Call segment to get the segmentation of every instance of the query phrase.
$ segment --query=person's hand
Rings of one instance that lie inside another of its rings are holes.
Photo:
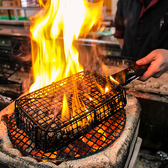
[[[157,78],[161,76],[162,74],[168,70],[168,50],[162,49],[158,49],[154,50],[145,57],[137,61],[136,62],[137,65],[143,65],[150,64],[147,70],[143,75],[143,76],[140,77],[139,80],[145,81],[151,77],[153,77]]]

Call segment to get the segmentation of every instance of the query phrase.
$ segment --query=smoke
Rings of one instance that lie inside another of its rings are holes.
[[[87,70],[96,72],[100,74],[102,74],[102,67],[103,63],[101,58],[99,57],[98,52],[98,45],[92,42],[90,43],[86,43],[82,42],[84,43],[80,43],[76,44],[79,46],[77,46],[79,53],[79,62],[80,62],[84,69],[84,71]]]

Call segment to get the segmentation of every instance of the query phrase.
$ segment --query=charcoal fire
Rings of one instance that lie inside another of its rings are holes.
[[[130,153],[130,146],[133,143],[132,138],[136,139],[135,132],[139,120],[140,112],[139,104],[137,100],[134,96],[127,94],[127,104],[124,110],[120,110],[116,112],[109,118],[82,135],[82,136],[76,139],[59,150],[49,152],[45,152],[41,149],[35,147],[35,141],[30,140],[30,136],[17,126],[15,113],[11,114],[14,110],[14,102],[8,107],[1,111],[0,116],[0,120],[1,132],[0,136],[1,142],[1,153],[0,151],[1,158],[1,162],[6,165],[18,167],[21,165],[24,167],[42,167],[46,166],[47,168],[56,167],[52,162],[53,162],[59,167],[70,167],[74,166],[79,167],[82,165],[83,168],[89,166],[95,167],[99,166],[100,167],[112,165],[120,167],[124,167],[125,161],[127,160],[128,152]],[[8,118],[8,123],[5,123],[4,117]],[[92,133],[96,132],[98,130],[97,134],[93,135]],[[47,163],[48,167],[44,161],[51,161]],[[110,125],[113,130],[110,132]],[[86,140],[85,135],[88,139],[90,136],[90,139]],[[91,142],[95,142],[93,146]],[[82,155],[83,152],[86,155]],[[51,105],[48,103],[49,107]],[[24,139],[22,142],[22,137]],[[5,158],[9,158],[9,160]]]
[[[61,1],[49,0],[44,5],[42,0],[38,1],[43,7],[43,9],[33,17],[31,19],[33,23],[30,28],[31,35],[32,53],[32,63],[33,67],[34,83],[30,88],[30,92],[46,86],[52,83],[77,73],[84,70],[79,60],[79,52],[74,44],[75,41],[80,37],[86,37],[91,30],[96,31],[100,26],[100,22],[103,18],[102,8],[103,6],[103,0],[96,3],[91,3],[85,0],[66,1],[66,0]],[[72,80],[72,85],[74,85],[73,91],[67,91],[58,99],[62,99],[63,102],[57,105],[62,107],[61,113],[61,117],[60,121],[62,122],[62,120],[66,122],[75,116],[82,111],[84,112],[89,110],[83,101],[79,96],[78,89],[74,88],[76,84]],[[64,132],[68,132],[77,127],[81,127],[87,125],[91,122],[93,117],[88,116],[86,119],[84,119],[65,129]],[[66,86],[64,82],[62,84],[63,89]],[[70,104],[68,99],[72,99]],[[82,78],[78,78],[78,80],[83,80]],[[78,5],[78,8],[74,7]],[[68,18],[73,18],[72,20]],[[89,117],[91,121],[88,120]]]
[[[122,110],[117,112],[111,117],[95,127],[88,132],[84,134],[80,137],[71,142],[65,146],[58,150],[54,150],[49,152],[43,150],[35,147],[35,143],[31,140],[29,135],[24,132],[23,130],[18,128],[15,119],[13,114],[10,119],[11,121],[8,125],[9,133],[11,140],[15,146],[19,149],[24,153],[38,159],[53,161],[62,161],[80,158],[82,158],[98,152],[112,144],[121,134],[125,126],[126,116],[125,117],[125,112]]]
[[[74,44],[74,42],[78,40],[79,37],[86,37],[91,30],[96,31],[100,27],[100,23],[103,18],[102,7],[103,9],[103,0],[96,3],[91,3],[86,0],[69,0],[71,1],[63,0],[48,0],[44,5],[42,0],[38,1],[44,8],[32,18],[33,23],[30,28],[31,33],[32,55],[32,60],[34,79],[34,84],[31,86],[30,91],[33,91],[40,88],[50,84],[54,81],[58,81],[69,76],[77,73],[84,70],[79,60],[79,52]],[[59,39],[62,38],[62,40]]]
[[[29,135],[30,139],[35,140],[36,147],[40,148],[44,151],[49,151],[56,150],[65,146],[70,142],[79,137],[90,129],[104,120],[108,118],[113,114],[124,107],[126,103],[125,96],[125,89],[117,90],[113,89],[104,95],[100,92],[98,87],[95,87],[97,82],[103,87],[105,87],[107,82],[105,77],[103,78],[95,73],[94,72],[84,71],[70,77],[54,83],[38,90],[30,93],[22,97],[16,101],[15,109],[16,123],[19,128],[24,130]],[[58,107],[63,110],[63,101],[62,101],[65,96],[65,91],[67,95],[73,95],[67,100],[68,104],[66,111],[69,113],[61,117],[63,113],[55,115],[53,108]],[[83,102],[76,102],[80,104],[74,106],[74,98],[73,100],[74,87],[70,81],[76,82],[78,99],[76,97],[75,102],[80,100]],[[92,101],[85,96],[87,94],[89,89],[90,91],[89,97],[91,97]],[[115,88],[116,84],[111,82],[111,85]]]
[[[83,68],[78,59],[79,51],[75,48],[74,43],[80,36],[86,37],[91,30],[97,30],[100,26],[100,21],[102,18],[102,8],[103,0],[99,1],[96,5],[84,0],[71,1],[61,0],[51,0],[44,3],[40,0],[39,3],[44,7],[36,16],[32,17],[33,24],[30,29],[31,33],[32,55],[32,61],[35,83],[31,86],[29,94],[26,94],[15,101],[15,110],[10,119],[8,126],[8,130],[9,136],[13,144],[23,152],[29,155],[42,160],[59,161],[74,159],[88,156],[103,149],[113,143],[121,134],[125,125],[125,113],[123,109],[126,104],[126,96],[125,89],[119,86],[115,82],[110,81],[108,77],[101,76],[94,72],[88,71],[83,71]],[[69,23],[69,17],[73,17],[75,24]],[[77,3],[80,8],[74,9]],[[59,40],[60,36],[64,40]]]

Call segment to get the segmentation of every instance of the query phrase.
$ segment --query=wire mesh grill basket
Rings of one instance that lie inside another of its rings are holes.
[[[107,80],[107,78],[90,71],[84,71],[47,86],[23,96],[15,101],[15,117],[16,123],[18,128],[22,129],[29,137],[34,143],[36,148],[38,148],[46,152],[51,151],[59,150],[79,137],[121,109],[126,105],[126,94],[124,89],[113,82]],[[109,90],[108,92],[105,92],[106,86],[108,86]],[[66,111],[66,114],[63,114],[63,111]],[[67,101],[63,101],[64,98]]]

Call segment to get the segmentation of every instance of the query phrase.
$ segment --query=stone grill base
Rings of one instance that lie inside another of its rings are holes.
[[[63,162],[58,165],[51,162],[46,162],[40,161],[40,162],[33,158],[28,156],[24,156],[19,150],[13,147],[7,134],[7,129],[6,124],[10,115],[14,110],[14,102],[12,103],[0,112],[0,163],[7,166],[11,167],[34,168],[87,168],[114,168],[112,167],[119,168],[126,168],[129,164],[129,159],[132,153],[138,132],[138,128],[139,124],[141,108],[139,103],[137,99],[131,94],[127,94],[127,104],[125,108],[126,114],[126,123],[124,131],[114,144],[108,148],[98,153],[88,157],[81,159]]]

